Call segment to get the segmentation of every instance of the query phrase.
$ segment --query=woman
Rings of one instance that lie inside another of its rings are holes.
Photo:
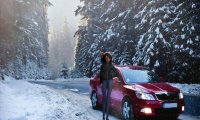
[[[115,75],[116,71],[113,65],[112,64],[112,56],[108,53],[106,53],[101,55],[102,57],[101,62],[102,60],[102,64],[100,70],[100,80],[102,84],[103,101],[103,120],[105,120],[105,114],[106,116],[106,120],[108,120],[109,109],[110,103],[110,97],[112,89],[112,80]]]

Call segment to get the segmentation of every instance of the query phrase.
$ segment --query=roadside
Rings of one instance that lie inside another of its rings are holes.
[[[65,82],[57,80],[58,81],[47,81],[41,80],[35,81],[31,80],[31,83],[23,80],[17,80],[7,77],[5,81],[0,81],[0,120],[58,120],[95,120],[93,119],[101,120],[102,114],[101,110],[93,110],[91,106],[89,95],[83,93],[88,93],[89,86],[88,81],[83,82],[83,81],[79,82],[77,81]],[[184,113],[179,118],[179,120],[200,120],[200,115],[196,116],[192,116]],[[187,101],[190,102],[191,106],[197,106],[199,102],[196,100],[197,104],[193,102],[191,104],[191,98],[186,98]],[[120,120],[116,117],[111,115],[110,120]],[[30,84],[32,83],[38,83],[36,84]]]
[[[183,94],[187,95],[200,96],[200,84],[187,84],[173,83],[167,83],[171,85],[172,85],[172,86],[177,88],[180,89]]]
[[[62,90],[50,88],[46,86],[42,85],[32,84],[26,81],[20,80],[16,80],[12,78],[6,77],[6,81],[0,81],[0,120],[95,120],[93,119],[101,120],[102,115],[101,111],[95,110],[93,110],[90,104],[90,101],[88,96],[80,94],[77,94],[71,91],[67,90]],[[117,118],[111,116],[109,120],[117,120]]]
[[[79,114],[84,114],[82,115],[90,116],[90,119],[87,120],[102,120],[102,112],[99,110],[94,110],[91,105],[90,99],[88,95],[80,94],[79,95],[76,91],[76,93],[70,90],[59,90],[60,93],[67,97],[68,96],[70,96],[69,101],[71,102],[72,106],[75,106],[80,109],[78,110],[82,112],[79,112]],[[112,120],[119,120],[119,119],[115,117],[110,115],[109,119]]]

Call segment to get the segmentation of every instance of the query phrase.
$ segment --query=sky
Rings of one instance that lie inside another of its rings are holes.
[[[49,0],[53,5],[54,6],[49,7],[48,12],[49,24],[50,30],[52,25],[54,25],[57,29],[61,29],[60,28],[65,18],[66,17],[67,17],[68,25],[71,31],[69,32],[75,33],[76,29],[77,31],[79,20],[80,20],[80,16],[75,16],[75,12],[74,12],[77,8],[78,5],[80,5],[82,4],[78,1],[80,0]]]
[[[77,40],[75,39],[78,39],[74,37],[75,32],[78,30],[78,26],[81,18],[81,16],[75,16],[75,12],[74,12],[78,7],[76,6],[81,5],[83,5],[83,3],[78,2],[81,0],[49,0],[53,5],[54,6],[50,6],[48,10],[49,27],[49,31],[51,32],[53,27],[55,28],[57,32],[61,32],[63,23],[66,18],[67,18],[67,20],[69,31],[69,38],[72,42],[70,43],[73,43],[72,49],[73,53],[67,53],[67,51],[65,51],[67,57],[72,57],[73,59],[75,55],[75,51],[74,51],[76,46]],[[73,61],[67,61],[67,65],[71,65],[67,67],[73,67],[74,65],[74,59],[71,60]],[[53,50],[49,49],[49,57],[50,55],[54,49]],[[50,47],[52,43],[56,43],[55,42],[49,42]],[[58,52],[62,52],[64,51],[60,51]],[[58,64],[60,63],[56,63],[54,64]],[[52,33],[48,34],[51,35],[51,34]],[[50,41],[50,39],[48,40]],[[49,59],[51,59],[50,57]]]

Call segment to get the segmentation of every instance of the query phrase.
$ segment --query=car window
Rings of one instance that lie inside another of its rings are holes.
[[[138,69],[125,68],[121,70],[122,72],[123,78],[124,76],[125,83],[129,84],[134,83],[142,83],[155,82],[159,82],[159,80],[157,76],[158,75],[155,75],[152,71],[141,69],[142,70]]]

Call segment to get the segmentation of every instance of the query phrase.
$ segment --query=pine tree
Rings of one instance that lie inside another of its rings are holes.
[[[0,19],[2,22],[0,23],[6,23],[1,25],[1,28],[6,28],[1,30],[1,36],[4,36],[4,32],[8,37],[4,37],[0,38],[2,45],[1,47],[5,52],[1,54],[3,59],[1,63],[6,74],[18,78],[41,78],[46,77],[46,72],[47,62],[48,56],[47,58],[48,46],[48,31],[47,10],[48,6],[52,4],[47,0],[42,1],[38,0],[32,1],[34,0],[24,0],[20,1],[16,0],[9,0],[7,1],[1,1],[0,8],[2,9]],[[13,9],[8,9],[11,7]]]
[[[176,0],[126,0],[105,0],[101,1],[95,0],[92,1],[88,0],[82,0],[85,2],[84,6],[77,9],[76,14],[81,14],[87,22],[87,24],[79,28],[77,36],[79,40],[76,50],[76,68],[81,68],[80,72],[85,75],[90,74],[88,75],[95,74],[99,69],[100,62],[99,57],[100,51],[108,51],[112,52],[113,58],[113,62],[116,64],[129,65],[133,64],[147,66],[158,74],[170,81],[179,81],[177,82],[186,81],[195,82],[199,81],[197,74],[199,70],[199,28],[199,0],[186,1]]]

